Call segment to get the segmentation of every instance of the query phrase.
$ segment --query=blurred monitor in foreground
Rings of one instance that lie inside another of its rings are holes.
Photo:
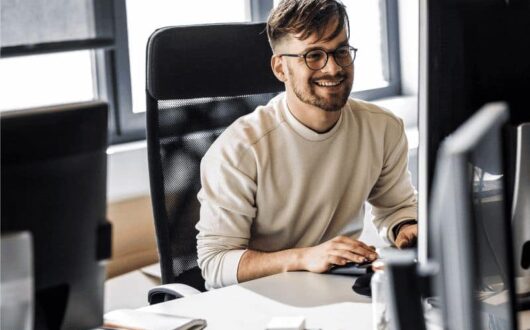
[[[0,119],[1,129],[1,230],[2,236],[28,230],[33,241],[34,297],[34,329],[85,329],[94,328],[102,324],[105,269],[102,261],[110,255],[110,227],[106,219],[106,181],[107,107],[106,103],[90,102],[1,113]],[[14,255],[5,257],[3,252],[2,267],[10,267],[10,262],[15,264]]]
[[[456,330],[515,329],[515,300],[513,280],[513,257],[510,213],[505,204],[505,177],[503,167],[502,128],[508,117],[508,108],[506,103],[491,103],[484,106],[444,141],[440,149],[436,167],[432,198],[430,205],[430,218],[431,224],[429,239],[433,244],[433,257],[440,266],[440,271],[436,278],[436,294],[441,296],[444,325],[446,329]]]

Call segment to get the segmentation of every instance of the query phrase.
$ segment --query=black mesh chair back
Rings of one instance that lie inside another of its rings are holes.
[[[196,241],[197,232],[195,226],[199,218],[199,203],[196,195],[200,189],[200,161],[212,143],[226,127],[239,117],[253,111],[259,105],[264,105],[275,95],[283,90],[284,86],[273,75],[270,66],[271,50],[268,44],[264,23],[236,23],[161,28],[153,33],[147,44],[147,138],[151,194],[163,283],[185,283],[204,292],[204,281],[197,266]]]

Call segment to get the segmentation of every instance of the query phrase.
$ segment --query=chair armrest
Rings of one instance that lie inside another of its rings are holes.
[[[150,305],[156,304],[162,302],[176,299],[189,296],[196,294],[201,293],[200,291],[192,287],[185,284],[173,283],[169,284],[157,286],[149,290],[148,295],[148,301]]]

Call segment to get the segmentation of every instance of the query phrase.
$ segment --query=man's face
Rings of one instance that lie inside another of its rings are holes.
[[[319,70],[313,70],[307,67],[303,58],[282,57],[282,63],[285,76],[286,89],[291,89],[299,102],[317,107],[325,111],[339,111],[346,103],[352,88],[353,80],[353,64],[346,67],[342,67],[337,64],[333,56],[330,54],[325,67]],[[280,53],[301,54],[313,49],[319,48],[329,52],[348,44],[348,40],[346,30],[344,30],[333,39],[328,41],[319,41],[316,35],[311,35],[307,40],[300,40],[292,36],[287,37],[281,46],[282,50]],[[335,28],[335,24],[330,24],[327,28],[324,35],[329,35]]]

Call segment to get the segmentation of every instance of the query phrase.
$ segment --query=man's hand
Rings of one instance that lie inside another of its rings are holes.
[[[417,224],[405,224],[400,228],[397,236],[395,240],[395,245],[400,249],[417,246],[416,245],[417,242],[418,228]]]
[[[344,265],[350,262],[361,263],[375,260],[378,257],[374,247],[369,246],[360,241],[344,236],[338,236],[319,245],[312,247],[303,249],[302,258],[302,268],[308,271],[320,273],[328,271],[333,265]]]

